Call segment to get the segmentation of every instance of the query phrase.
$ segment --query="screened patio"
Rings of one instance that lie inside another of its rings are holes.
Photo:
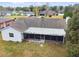
[[[50,28],[41,28],[31,27],[29,28],[23,33],[24,39],[28,40],[26,39],[38,40],[38,41],[42,40],[46,40],[59,41],[63,42],[64,40],[65,33],[64,29],[56,29],[52,28],[54,29]]]

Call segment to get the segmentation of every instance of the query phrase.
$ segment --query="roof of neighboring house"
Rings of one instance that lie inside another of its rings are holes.
[[[40,14],[46,14],[46,11],[40,11]]]
[[[50,35],[54,35],[61,36],[65,36],[65,32],[64,29],[60,29],[50,28],[41,28],[35,27],[31,27],[29,28],[24,32],[26,33],[35,34],[39,34]]]
[[[0,23],[7,22],[7,21],[11,21],[12,19],[6,18],[0,18]],[[15,19],[13,19],[13,20],[14,20]]]
[[[49,15],[57,14],[57,12],[55,11],[50,10],[46,13]]]
[[[57,14],[57,12],[55,11],[50,10],[46,10],[44,11],[40,11],[40,14],[46,14],[47,13],[49,15]]]
[[[64,10],[60,10],[60,11],[57,12],[63,14],[64,14]]]
[[[12,13],[12,11],[0,11],[0,13],[6,13],[4,14],[8,13]]]
[[[28,11],[29,12],[24,12],[24,14],[34,14],[34,12]]]

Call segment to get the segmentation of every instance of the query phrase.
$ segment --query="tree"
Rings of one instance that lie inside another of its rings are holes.
[[[2,6],[0,6],[0,11],[2,11],[6,9]]]
[[[31,9],[28,7],[16,7],[16,11],[29,11]]]
[[[64,18],[69,17],[67,16],[72,17],[74,8],[73,6],[66,6],[64,12]]]
[[[4,8],[8,11],[13,11],[15,9],[11,7],[9,7]]]
[[[34,12],[33,11],[34,7],[32,5],[29,7],[30,11]]]
[[[46,10],[47,6],[48,5],[44,5],[42,6],[41,6],[40,10],[42,11]]]
[[[78,34],[79,26],[79,14],[77,10],[75,10],[73,14],[73,17],[69,20],[68,21],[68,28],[67,29],[70,37],[69,41],[70,40],[72,44],[73,43],[77,44],[79,39],[78,36],[79,32]],[[72,41],[73,41],[74,42],[72,42]]]
[[[50,7],[50,10],[57,11],[57,6],[52,6],[54,7]]]
[[[79,46],[75,44],[70,44],[68,47],[68,56],[75,57],[79,57]]]
[[[68,27],[66,33],[66,40],[67,38],[66,42],[70,41],[68,42],[70,42],[68,45],[68,50],[69,56],[79,56],[79,46],[78,48],[79,42],[79,32],[78,34],[79,30],[79,9],[78,8],[74,8],[76,9],[74,10],[72,18],[68,20]]]
[[[72,17],[72,12],[64,12],[64,18],[69,17],[67,16]]]
[[[19,11],[23,9],[20,7],[16,7],[16,11]]]
[[[22,7],[22,10],[25,11],[30,11],[30,8],[28,7]]]
[[[62,10],[63,10],[63,6],[59,6],[59,9]]]

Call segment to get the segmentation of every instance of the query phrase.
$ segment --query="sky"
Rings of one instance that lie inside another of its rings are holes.
[[[35,6],[39,6],[47,4],[47,2],[0,2],[0,6],[9,7],[23,7],[27,6],[27,7],[31,5]],[[48,2],[48,6],[66,6],[70,5],[79,4],[79,2]]]

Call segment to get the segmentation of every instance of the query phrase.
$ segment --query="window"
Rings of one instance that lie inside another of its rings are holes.
[[[10,38],[11,37],[14,37],[14,34],[13,33],[9,33]]]
[[[52,17],[52,15],[49,15],[49,17]]]

